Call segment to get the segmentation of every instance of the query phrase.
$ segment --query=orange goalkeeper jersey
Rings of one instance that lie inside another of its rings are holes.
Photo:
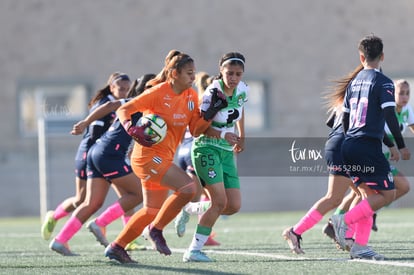
[[[180,94],[176,94],[171,87],[170,83],[164,82],[149,89],[137,97],[122,105],[116,112],[118,117],[121,122],[131,119],[131,115],[137,112],[141,112],[144,114],[156,114],[163,118],[167,125],[167,134],[163,141],[150,147],[145,147],[135,142],[134,157],[153,155],[153,152],[172,160],[177,148],[181,141],[188,125],[192,136],[198,136],[207,129],[210,123],[204,120],[200,115],[198,99],[198,94],[194,89],[190,88],[184,91]]]

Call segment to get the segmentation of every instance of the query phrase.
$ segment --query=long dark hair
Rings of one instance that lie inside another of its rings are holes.
[[[154,74],[146,74],[133,81],[127,95],[128,99],[129,98],[135,97],[139,95],[146,89],[147,89],[146,85],[149,80],[153,79],[156,75]]]
[[[103,98],[107,96],[112,93],[110,89],[111,84],[119,80],[129,80],[129,76],[124,73],[118,72],[114,72],[108,78],[106,86],[105,86],[96,92],[95,96],[92,98],[88,104],[88,108],[90,108],[97,102]]]
[[[359,64],[354,70],[342,78],[333,81],[332,80],[333,84],[326,93],[324,97],[326,100],[326,105],[328,109],[328,112],[333,110],[334,108],[343,104],[344,99],[346,91],[347,88],[349,84],[363,68],[364,68],[362,64]]]

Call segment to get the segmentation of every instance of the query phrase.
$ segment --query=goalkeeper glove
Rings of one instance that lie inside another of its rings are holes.
[[[136,126],[132,125],[130,120],[125,120],[127,121],[124,121],[123,125],[128,134],[137,142],[143,146],[147,147],[151,147],[155,142],[156,141],[153,141],[151,136],[145,133],[145,129],[151,125],[151,122],[149,121],[146,123],[140,126]]]
[[[219,111],[224,108],[228,106],[228,103],[226,97],[223,92],[216,88],[213,88],[210,90],[212,94],[211,97],[210,105],[207,109],[203,114],[203,118],[207,121],[211,120],[217,113]]]

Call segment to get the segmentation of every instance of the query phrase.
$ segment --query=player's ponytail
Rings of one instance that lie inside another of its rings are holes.
[[[326,99],[326,103],[328,110],[328,112],[332,111],[336,107],[342,105],[345,97],[346,90],[349,84],[363,68],[364,68],[362,64],[359,64],[354,70],[344,77],[340,79],[332,81],[335,84],[329,88],[329,90],[324,97]]]

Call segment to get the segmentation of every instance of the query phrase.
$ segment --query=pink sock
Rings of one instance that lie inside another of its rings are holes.
[[[369,204],[368,200],[364,199],[344,215],[344,220],[347,225],[358,222],[360,219],[373,216],[374,212]]]
[[[119,202],[117,200],[117,202],[110,206],[98,217],[97,217],[95,221],[97,225],[101,227],[105,227],[112,222],[122,216],[125,212],[122,208]]]
[[[320,221],[323,217],[323,215],[317,210],[313,208],[307,212],[297,224],[293,227],[293,231],[297,234],[300,235],[311,228]]]
[[[126,215],[122,216],[123,225],[125,226],[128,222],[130,220],[131,216],[124,216]]]
[[[53,216],[54,219],[57,220],[58,220],[69,215],[69,211],[68,213],[63,207],[61,203],[55,210]]]
[[[367,217],[362,219],[361,219],[356,223],[355,232],[355,243],[360,244],[358,245],[364,246],[368,244],[369,239],[373,222],[373,218],[371,217]]]
[[[66,243],[81,229],[82,225],[81,221],[75,216],[72,216],[65,224],[61,230],[55,238],[58,242],[65,243]]]

